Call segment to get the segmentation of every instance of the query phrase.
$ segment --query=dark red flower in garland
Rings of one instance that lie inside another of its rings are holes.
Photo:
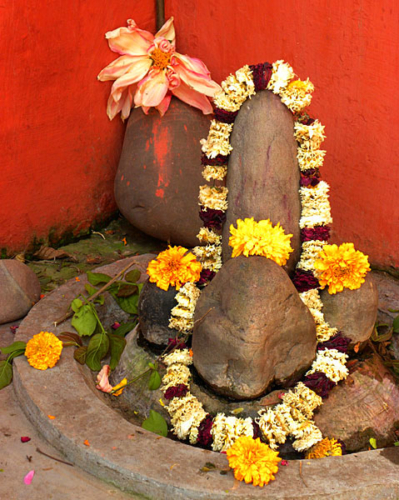
[[[252,72],[252,75],[256,91],[265,90],[268,84],[271,77],[273,68],[271,64],[267,62],[262,63],[255,65],[251,65],[249,66]]]
[[[319,288],[319,282],[315,276],[313,275],[311,271],[297,270],[294,275],[292,280],[294,285],[299,293],[308,291],[309,290]]]
[[[257,439],[258,438],[262,439],[262,436],[260,428],[258,424],[254,421],[252,422],[253,428],[253,439]]]
[[[351,339],[343,336],[341,332],[338,332],[335,336],[331,337],[328,341],[318,344],[317,349],[318,351],[329,349],[335,349],[342,353],[347,353],[348,349]]]
[[[336,384],[326,377],[325,373],[319,372],[314,373],[306,376],[303,382],[305,386],[312,390],[317,394],[323,398],[327,398],[330,391]]]
[[[169,338],[168,341],[168,351],[169,351],[175,348],[180,350],[188,348],[187,347],[187,345],[182,341],[176,338]]]
[[[328,241],[330,237],[330,228],[327,226],[316,226],[313,228],[307,228],[301,229],[301,240],[302,242],[306,241],[317,240],[324,241]]]
[[[176,397],[181,398],[181,397],[185,397],[189,389],[188,388],[185,384],[178,384],[177,386],[171,387],[166,390],[164,394],[165,399],[170,400]]]
[[[232,112],[227,111],[216,107],[214,110],[215,119],[223,123],[225,123],[229,124],[234,123],[236,117],[238,113],[238,111]]]
[[[207,165],[214,166],[222,166],[227,164],[229,159],[229,156],[222,155],[218,155],[214,158],[209,158],[204,154],[202,154],[201,160],[201,164],[205,166]]]
[[[319,184],[320,180],[317,176],[307,176],[301,175],[300,184],[301,187],[306,187],[311,186],[313,187]]]
[[[197,283],[198,286],[204,285],[211,281],[214,277],[216,274],[215,272],[207,269],[203,269],[201,272],[200,276],[200,280]]]
[[[320,174],[319,169],[315,168],[311,168],[301,172],[301,175],[309,177],[309,176],[313,176],[320,177]]]
[[[221,210],[210,209],[204,210],[206,209],[201,208],[199,215],[204,224],[205,227],[208,228],[219,230],[221,229],[226,219],[226,213]]]
[[[342,451],[342,455],[346,455],[347,454],[345,442],[340,439],[336,439],[336,440],[341,446]]]
[[[211,431],[213,424],[213,418],[209,413],[201,422],[198,428],[198,439],[197,441],[201,446],[208,447],[210,446],[212,442],[212,438]]]

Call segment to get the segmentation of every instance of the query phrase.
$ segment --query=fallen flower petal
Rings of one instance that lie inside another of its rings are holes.
[[[127,384],[127,378],[124,378],[121,382],[112,388],[112,391],[117,391],[112,393],[113,396],[120,396],[122,393],[124,389]]]
[[[90,445],[89,441],[87,439],[84,441],[84,445],[89,447]]]
[[[119,322],[114,322],[114,324],[110,327],[114,330],[115,330],[119,328],[121,326]]]
[[[18,325],[14,325],[10,327],[11,332],[14,334],[16,333],[16,331],[19,327]]]
[[[98,372],[97,379],[97,383],[96,388],[101,391],[106,393],[110,393],[113,389],[110,383],[109,384],[110,366],[108,365],[104,365],[99,373]]]
[[[52,415],[48,415],[48,418],[51,419],[51,420],[56,418],[56,417]]]
[[[287,466],[288,465],[288,461],[286,460],[282,460],[281,463],[282,466]]]
[[[24,443],[28,442],[32,439],[30,437],[24,436],[22,437],[21,438],[21,442]]]
[[[24,477],[24,482],[26,485],[30,485],[34,476],[35,472],[36,471],[32,470]]]

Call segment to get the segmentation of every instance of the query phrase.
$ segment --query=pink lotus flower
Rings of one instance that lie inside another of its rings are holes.
[[[110,49],[121,56],[103,69],[97,77],[102,81],[115,80],[112,86],[107,108],[107,113],[111,121],[120,111],[123,120],[129,116],[133,103],[135,107],[141,107],[146,115],[150,107],[155,107],[163,117],[169,106],[172,94],[188,104],[202,110],[204,114],[212,114],[212,107],[208,97],[213,97],[216,92],[220,90],[220,86],[211,79],[209,70],[202,61],[175,52],[175,33],[172,16],[154,36],[147,31],[139,29],[133,20],[127,20],[128,27],[122,27],[106,33]]]

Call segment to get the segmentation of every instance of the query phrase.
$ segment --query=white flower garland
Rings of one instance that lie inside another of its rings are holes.
[[[293,446],[297,451],[304,451],[323,439],[322,434],[312,420],[314,411],[322,404],[322,398],[300,382],[284,395],[281,403],[267,410],[260,410],[257,422],[261,431],[271,448],[275,449],[290,436],[294,437]],[[189,392],[190,373],[188,366],[192,364],[192,359],[187,349],[164,356],[164,361],[168,368],[163,380],[163,392],[184,383],[188,392],[182,397],[173,397],[167,408],[171,418],[173,432],[181,439],[188,439],[192,445],[198,441],[199,427],[207,414],[199,400]],[[294,72],[291,66],[280,59],[274,63],[267,89],[280,96],[283,103],[294,113],[298,113],[309,105],[314,88],[310,81],[293,80]],[[325,138],[323,125],[317,120],[307,125],[298,119],[294,127],[294,136],[298,143],[297,159],[301,172],[317,169],[323,164],[325,152],[319,148]],[[328,197],[329,185],[322,180],[315,186],[300,187],[301,210],[300,229],[309,229],[330,224],[332,220]],[[245,66],[222,82],[222,90],[214,97],[214,103],[219,109],[232,113],[237,112],[245,101],[255,94],[255,86],[250,67]],[[251,418],[244,419],[219,413],[214,417],[211,431],[213,451],[226,451],[240,436],[254,436],[254,424]],[[317,352],[316,358],[306,376],[321,371],[332,383],[337,383],[348,375],[346,365],[347,355],[335,349],[325,349]],[[222,267],[222,237],[210,229],[202,228],[198,235],[200,242],[206,245],[193,248],[193,252],[202,262],[203,268],[216,272]],[[211,160],[220,155],[228,156],[232,150],[229,138],[234,125],[212,120],[208,138],[201,141],[203,153]],[[193,293],[194,285],[188,284],[191,291],[188,295],[183,287],[176,296],[179,305],[173,309],[169,327],[177,328],[180,332],[189,333],[193,326],[193,315],[199,294]],[[325,342],[337,333],[337,329],[332,327],[326,322],[322,311],[323,305],[317,288],[299,294],[315,320],[318,343]],[[200,187],[199,201],[203,211],[214,210],[227,211],[227,187],[205,185]],[[303,241],[297,269],[315,273],[314,262],[326,243],[326,240]],[[204,165],[203,175],[206,181],[223,180],[227,173],[227,166]]]

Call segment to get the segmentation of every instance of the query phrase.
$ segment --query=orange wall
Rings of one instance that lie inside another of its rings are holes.
[[[2,146],[0,189],[0,248],[6,247],[10,250],[23,250],[34,237],[47,237],[50,230],[61,233],[67,229],[78,231],[86,228],[94,221],[110,215],[116,208],[113,195],[113,181],[123,139],[124,128],[119,117],[110,123],[106,115],[106,104],[111,84],[97,82],[96,77],[100,70],[117,56],[109,50],[104,32],[125,25],[127,18],[134,18],[140,27],[153,31],[155,27],[154,0],[140,0],[140,8],[124,0],[76,0],[39,2],[34,0],[0,0],[0,44],[1,72],[0,84],[1,116],[0,142]]]
[[[326,125],[327,138],[324,144],[327,154],[322,174],[331,187],[331,200],[334,223],[334,238],[336,242],[353,241],[356,247],[367,253],[374,264],[399,267],[399,91],[399,9],[397,0],[258,0],[219,0],[215,2],[207,0],[166,0],[166,16],[174,15],[177,34],[177,50],[203,59],[218,82],[243,65],[283,59],[291,63],[302,80],[309,76],[316,89],[309,113]]]

